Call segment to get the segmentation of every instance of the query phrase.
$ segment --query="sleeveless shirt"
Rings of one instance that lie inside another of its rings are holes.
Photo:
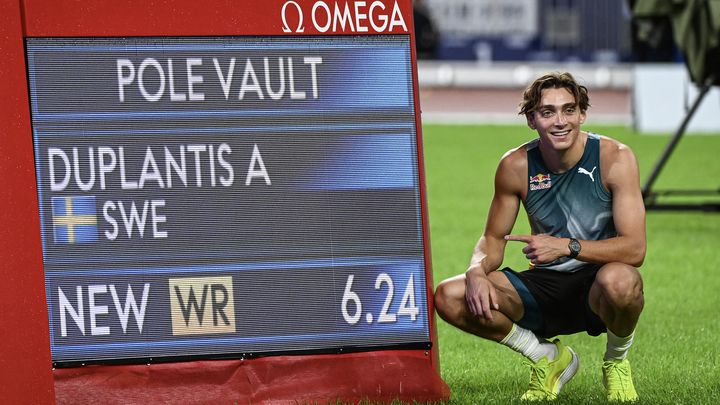
[[[523,203],[529,218],[532,234],[546,234],[557,237],[567,238],[571,237],[582,240],[603,240],[617,235],[612,216],[612,196],[603,185],[600,170],[600,136],[589,132],[583,155],[576,165],[564,173],[553,173],[546,167],[539,149],[539,138],[526,144],[529,178],[527,196]],[[551,263],[536,265],[536,267],[565,272],[575,272],[587,263],[578,260],[562,257]]]

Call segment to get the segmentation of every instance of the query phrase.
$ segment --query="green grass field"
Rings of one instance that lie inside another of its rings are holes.
[[[637,329],[635,343],[630,354],[636,387],[643,404],[720,404],[720,213],[652,211],[647,214],[648,250],[641,272],[644,278],[646,306]],[[435,283],[465,270],[473,247],[483,229],[492,192],[493,175],[498,161],[504,152],[536,136],[528,128],[516,126],[450,126],[425,124],[423,128],[425,163],[434,278]],[[452,391],[451,404],[493,404],[520,403],[519,398],[527,387],[528,369],[522,365],[522,357],[506,348],[459,331],[438,318],[438,326],[441,372]],[[653,189],[718,189],[720,182],[720,135],[684,136]],[[606,403],[600,368],[605,346],[605,338],[579,334],[563,338],[579,355],[581,360],[580,372],[563,390],[557,403],[566,404]],[[624,127],[585,127],[590,130],[613,137],[629,145],[637,155],[640,165],[642,184],[649,174],[670,136],[636,134]],[[527,265],[519,247],[514,252],[510,246],[503,265],[519,269]],[[521,209],[515,232],[529,232],[525,214]]]

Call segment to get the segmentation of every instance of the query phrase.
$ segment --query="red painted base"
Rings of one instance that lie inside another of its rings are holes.
[[[434,402],[450,399],[450,390],[435,370],[429,357],[424,351],[381,351],[376,352],[335,355],[295,356],[277,356],[246,360],[201,361],[144,365],[96,366],[54,370],[56,398],[58,404],[96,403],[109,404],[156,404],[161,403],[206,404],[318,403],[357,403],[361,401],[386,402],[397,400],[405,402]]]

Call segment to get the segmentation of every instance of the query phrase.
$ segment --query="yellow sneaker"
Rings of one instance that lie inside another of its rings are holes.
[[[529,387],[520,400],[530,401],[549,400],[555,400],[562,387],[574,377],[579,367],[579,358],[570,348],[565,346],[557,339],[553,341],[557,348],[558,355],[553,361],[543,358],[536,363],[531,363],[530,366],[531,373]]]
[[[638,396],[634,387],[629,360],[626,359],[622,360],[605,360],[602,367],[603,371],[603,383],[607,390],[607,397],[609,402],[633,402],[638,400]]]

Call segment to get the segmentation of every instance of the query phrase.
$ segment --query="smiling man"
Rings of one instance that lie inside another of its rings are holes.
[[[553,400],[579,369],[579,357],[574,351],[552,337],[585,332],[593,336],[607,333],[607,343],[602,370],[609,401],[626,402],[638,400],[627,356],[644,303],[642,279],[637,269],[643,262],[646,250],[645,213],[639,182],[639,171],[634,154],[628,147],[610,138],[581,130],[589,104],[587,88],[577,83],[570,73],[551,73],[538,78],[525,90],[520,112],[539,137],[505,153],[495,173],[495,189],[484,231],[476,245],[467,272],[439,283],[435,295],[435,306],[440,316],[454,326],[483,338],[498,342],[524,355],[530,362],[530,385],[522,400]],[[508,240],[516,244],[530,261],[530,269],[519,272],[506,268],[499,270]],[[518,215],[520,203],[525,207],[531,227],[531,235],[510,235]]]

